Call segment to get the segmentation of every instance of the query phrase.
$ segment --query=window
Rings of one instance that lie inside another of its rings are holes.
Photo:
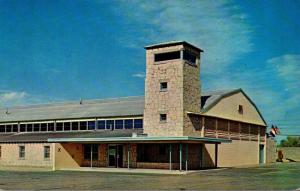
[[[5,125],[0,125],[0,132],[5,132]]]
[[[105,120],[100,120],[102,121],[98,121],[98,129],[105,129]]]
[[[40,124],[34,124],[34,131],[36,132],[40,131]]]
[[[196,65],[196,56],[195,56],[192,54],[186,51],[183,51],[183,59],[191,63]]]
[[[27,132],[32,132],[33,128],[32,129],[32,124],[27,124]]]
[[[6,125],[6,132],[12,132],[12,126],[10,125]]]
[[[49,159],[50,157],[50,146],[44,146],[44,159]]]
[[[238,112],[239,114],[243,114],[243,107],[244,106],[240,105],[238,107]]]
[[[80,122],[80,130],[87,130],[87,122],[85,120],[84,122]]]
[[[125,122],[125,129],[132,129],[133,127],[133,119],[126,119]]]
[[[167,120],[167,114],[160,114],[160,122],[166,122]]]
[[[41,126],[41,131],[47,131],[47,123],[42,123]]]
[[[159,155],[164,155],[162,156],[167,155],[168,151],[168,147],[167,146],[169,145],[163,144],[159,144]]]
[[[54,123],[48,123],[48,131],[54,131]]]
[[[19,125],[15,124],[11,127],[13,127],[13,132],[18,132],[18,126]]]
[[[60,123],[56,123],[56,131],[63,131],[63,123],[59,122]]]
[[[123,125],[124,121],[122,120],[116,120],[115,123],[116,126],[115,129],[123,129]]]
[[[24,159],[25,157],[25,146],[19,146],[19,157],[20,159]]]
[[[26,132],[26,124],[20,124],[20,132]]]
[[[134,119],[134,128],[137,129],[139,128],[143,128],[143,120],[141,119]]]
[[[168,83],[166,82],[161,82],[160,85],[160,91],[167,91],[168,85]]]
[[[70,131],[71,129],[71,123],[69,122],[65,122],[64,125],[64,131]]]
[[[88,121],[88,130],[95,130],[95,125],[96,127],[95,121]]]
[[[171,52],[163,53],[155,54],[154,59],[155,62],[170,60],[176,59],[180,59],[180,51],[174,51],[176,52]]]
[[[91,160],[91,155],[93,160],[98,160],[98,145],[94,144],[85,144],[83,148],[84,150],[84,160]]]
[[[114,120],[107,120],[106,123],[106,129],[112,129],[113,131],[114,127]]]
[[[72,130],[78,130],[78,122],[72,122]]]

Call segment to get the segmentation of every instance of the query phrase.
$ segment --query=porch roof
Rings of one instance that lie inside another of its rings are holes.
[[[78,142],[76,143],[89,143],[94,142],[92,143],[101,142],[114,142],[112,143],[121,142],[127,142],[125,143],[132,142],[193,142],[214,143],[228,143],[232,142],[231,140],[218,138],[200,137],[183,136],[173,137],[159,137],[143,136],[139,136],[137,137],[118,137],[98,138],[50,138],[49,137],[48,142],[57,143]]]

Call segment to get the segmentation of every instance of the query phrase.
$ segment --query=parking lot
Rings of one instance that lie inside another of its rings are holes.
[[[300,188],[300,163],[278,163],[276,164],[246,168],[237,168],[223,169],[204,171],[198,173],[185,175],[141,174],[117,173],[93,172],[57,171],[53,172],[38,171],[34,172],[28,172],[21,170],[10,171],[4,170],[0,171],[0,189],[10,190],[25,189],[66,189],[77,190],[87,189],[91,190],[98,189],[116,189],[121,190],[125,189],[129,190],[154,189],[189,190],[201,189],[224,190],[248,190],[252,189],[259,190],[265,189],[272,190],[294,190]]]

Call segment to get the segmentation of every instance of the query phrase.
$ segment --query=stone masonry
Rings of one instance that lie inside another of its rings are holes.
[[[151,136],[184,136],[198,134],[200,135],[200,132],[196,132],[186,112],[188,111],[195,112],[200,112],[200,81],[199,77],[200,69],[200,52],[197,50],[190,47],[186,47],[183,43],[182,45],[171,46],[160,48],[155,48],[146,50],[146,69],[145,92],[144,128],[144,132]],[[178,59],[156,62],[154,60],[155,54],[160,53],[178,51],[182,51],[187,50],[197,57],[196,65],[193,65],[182,59]],[[160,82],[168,82],[168,87],[167,91],[160,91]],[[167,122],[161,122],[160,120],[160,114],[167,114]]]

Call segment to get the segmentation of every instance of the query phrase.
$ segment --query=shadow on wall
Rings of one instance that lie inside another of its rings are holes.
[[[214,159],[215,157],[215,153],[209,153],[208,150],[207,146],[208,147],[212,147],[214,148],[209,148],[210,150],[213,149],[214,149],[215,145],[213,144],[206,144],[205,147],[202,148],[204,148],[203,153],[204,157],[203,155],[204,161],[202,162],[204,162],[203,166],[204,170],[206,168],[215,168],[215,163]]]
[[[71,143],[66,143],[62,144],[56,144],[55,164],[55,165],[57,169],[62,168],[77,168],[81,166],[83,162],[83,148],[81,144]]]

